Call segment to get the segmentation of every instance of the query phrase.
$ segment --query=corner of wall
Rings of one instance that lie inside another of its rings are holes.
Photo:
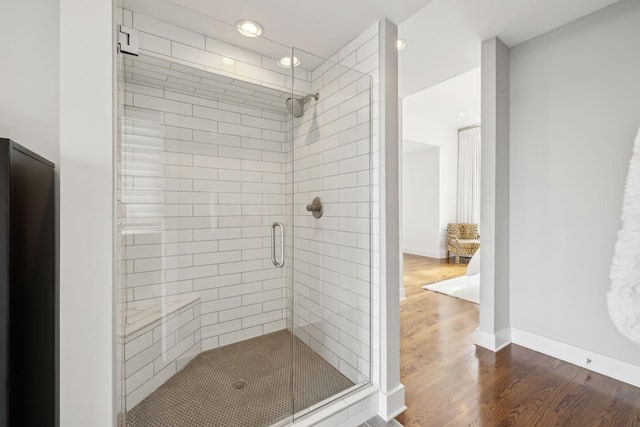
[[[113,90],[113,5],[111,1],[92,3],[76,0],[60,0],[60,284],[60,425],[67,426],[89,425],[100,427],[114,426],[114,380],[113,229]]]
[[[499,339],[500,334],[504,335],[504,330],[510,326],[509,315],[509,58],[509,48],[497,38],[494,37],[482,43],[482,64],[481,77],[482,107],[481,188],[482,195],[481,214],[483,254],[481,258],[481,272],[479,331],[478,342],[487,344],[487,348],[500,348],[503,340]]]
[[[404,404],[405,400],[405,389],[403,384],[399,384],[392,390],[386,392],[380,391],[378,405],[378,415],[386,421],[389,421],[399,415],[407,409],[406,405]]]
[[[511,343],[511,332],[509,328],[505,328],[493,334],[484,331],[480,329],[476,330],[475,344],[486,349],[496,352],[502,349]]]
[[[387,421],[404,410],[404,387],[400,381],[399,287],[397,282],[399,278],[399,202],[398,101],[398,56],[396,47],[397,27],[387,19],[379,21],[379,58],[380,118],[379,122],[380,130],[380,231],[381,275],[380,288],[381,292],[380,303],[380,346],[381,350],[380,369],[381,376],[379,412]]]

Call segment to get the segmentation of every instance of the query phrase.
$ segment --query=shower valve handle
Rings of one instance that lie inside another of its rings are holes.
[[[323,203],[321,198],[319,197],[315,197],[312,202],[312,203],[307,205],[306,208],[307,211],[312,213],[315,218],[318,218],[322,217],[323,213]]]

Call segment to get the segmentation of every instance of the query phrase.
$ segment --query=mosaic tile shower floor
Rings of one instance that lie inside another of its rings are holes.
[[[266,427],[291,416],[292,412],[299,412],[351,387],[353,383],[307,346],[296,338],[294,343],[295,359],[295,400],[291,394],[291,335],[287,330],[269,334],[204,352],[200,354],[151,394],[128,412],[126,416],[126,426],[134,427]]]

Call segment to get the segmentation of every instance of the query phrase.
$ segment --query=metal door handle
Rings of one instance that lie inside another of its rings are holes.
[[[273,265],[281,269],[284,265],[284,247],[285,243],[284,238],[284,225],[279,222],[274,222],[272,225],[271,232],[272,250],[271,257]],[[276,227],[279,227],[281,231],[281,240],[280,257],[281,261],[279,263],[276,258],[276,233],[275,231]]]

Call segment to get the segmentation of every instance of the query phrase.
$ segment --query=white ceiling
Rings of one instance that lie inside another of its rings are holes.
[[[619,0],[434,0],[408,19],[399,25],[399,37],[407,41],[407,46],[399,54],[399,90],[401,98],[480,66],[480,45],[483,40],[496,36],[511,47],[614,3]]]
[[[124,0],[125,8],[145,14],[160,20],[171,23],[274,58],[282,56],[280,52],[283,46],[297,48],[324,58],[330,57],[365,30],[385,16],[396,24],[403,22],[432,0],[404,0],[400,1],[384,0],[279,0],[275,1],[251,0]],[[258,39],[250,39],[240,36],[232,26],[240,19],[252,19],[258,21],[264,28],[263,36]]]
[[[380,0],[280,0],[276,1],[252,0],[169,0],[203,14],[214,17],[222,21],[232,24],[241,19],[254,19],[261,23],[265,29],[264,36],[270,39],[289,46],[293,46],[326,58],[334,54],[342,47],[380,19],[386,17],[398,25],[423,7],[432,0],[404,0],[400,1]]]
[[[402,99],[402,112],[403,152],[408,152],[404,149],[416,150],[415,144],[406,144],[406,141],[440,146],[451,141],[444,136],[457,132],[456,130],[470,126],[480,124],[481,114],[481,96],[480,69],[478,68]]]
[[[270,57],[278,58],[288,54],[288,47],[292,46],[323,58],[329,57],[382,17],[386,17],[399,26],[399,37],[407,41],[407,47],[399,53],[399,90],[401,98],[478,67],[480,63],[480,42],[496,35],[511,47],[613,3],[619,0],[355,0],[280,0],[276,1],[252,0],[124,0],[124,7]],[[240,19],[255,19],[264,26],[263,37],[252,39],[240,36],[232,25]],[[304,62],[309,66],[321,63],[321,58]]]

